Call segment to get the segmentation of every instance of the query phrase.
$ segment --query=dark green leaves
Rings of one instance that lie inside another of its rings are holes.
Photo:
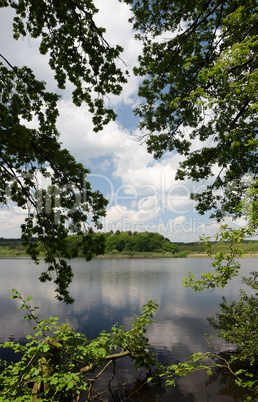
[[[66,239],[69,233],[78,233],[87,236],[90,221],[98,227],[100,218],[105,214],[104,210],[107,202],[98,191],[93,192],[86,178],[89,170],[77,163],[67,150],[62,149],[58,139],[59,134],[56,128],[56,119],[58,115],[57,102],[59,96],[45,91],[45,84],[36,80],[31,70],[25,67],[19,69],[14,66],[11,70],[0,63],[0,99],[1,103],[0,120],[0,129],[1,137],[0,154],[1,202],[7,205],[10,199],[20,207],[29,209],[30,213],[25,223],[22,227],[22,235],[28,252],[37,263],[40,247],[44,250],[48,271],[54,271],[58,297],[68,302],[73,301],[68,297],[67,288],[72,278],[71,268],[65,260],[73,257],[66,249]],[[90,250],[91,244],[83,248],[88,259],[98,253],[104,252],[104,244],[100,243],[98,249]],[[51,185],[48,189],[40,187],[38,183],[39,177],[44,177]],[[26,123],[33,119],[38,119],[38,129],[27,128]],[[50,280],[52,276],[47,273],[41,276],[41,280]],[[38,238],[36,243],[32,238]],[[91,220],[88,215],[93,215]]]
[[[106,123],[115,117],[114,111],[105,107],[105,96],[109,94],[119,95],[122,90],[122,84],[126,82],[125,74],[116,66],[116,62],[123,49],[119,46],[110,46],[104,38],[105,30],[94,23],[94,16],[98,11],[91,0],[72,0],[64,2],[54,1],[44,1],[36,2],[29,0],[20,0],[17,2],[9,1],[10,6],[15,9],[16,13],[14,20],[14,37],[17,39],[28,34],[34,38],[40,37],[40,54],[49,54],[49,65],[54,70],[57,83],[60,89],[65,89],[67,80],[74,84],[73,101],[79,107],[84,101],[88,104],[90,112],[94,115],[93,119],[95,131],[101,130]]]
[[[143,53],[139,58],[140,63],[134,72],[144,78],[138,94],[145,100],[136,111],[141,119],[140,127],[148,131],[147,141],[148,149],[156,158],[160,158],[165,152],[176,150],[185,157],[177,176],[179,179],[189,178],[196,181],[206,179],[214,175],[213,183],[203,193],[194,195],[198,203],[197,209],[202,213],[212,208],[217,208],[216,217],[220,218],[226,212],[233,213],[233,209],[238,203],[245,189],[238,185],[244,175],[250,174],[256,177],[258,168],[257,143],[257,86],[258,78],[257,45],[257,3],[252,0],[236,2],[231,0],[213,1],[191,1],[187,2],[175,1],[170,2],[152,0],[144,2],[126,1],[132,5],[134,27],[141,32],[137,35],[144,43]],[[223,190],[234,181],[239,197],[232,197],[228,194],[228,199],[218,194],[218,190]],[[223,213],[219,210],[219,200],[225,205]],[[213,198],[215,193],[218,199]]]
[[[93,256],[104,252],[105,246],[104,238],[97,239],[91,227],[101,228],[100,218],[105,215],[106,199],[97,191],[93,191],[86,179],[90,171],[81,164],[77,163],[67,150],[62,149],[56,125],[58,114],[58,95],[46,91],[46,83],[37,80],[33,72],[27,67],[12,66],[4,55],[0,55],[0,133],[1,137],[0,152],[0,202],[5,205],[12,201],[29,212],[22,229],[22,237],[29,253],[37,264],[40,253],[44,254],[47,270],[39,277],[43,281],[54,279],[57,286],[57,298],[69,303],[72,301],[67,290],[73,275],[67,260],[77,255],[75,250],[69,251],[67,245],[68,234],[77,234],[80,238],[80,245],[86,259],[90,260]],[[109,46],[104,37],[105,30],[94,23],[94,16],[98,11],[91,0],[47,1],[38,2],[23,0],[13,1],[0,2],[0,8],[8,5],[16,11],[13,28],[15,38],[26,35],[40,39],[39,51],[49,56],[49,63],[54,72],[58,87],[64,90],[68,81],[74,85],[73,101],[78,107],[85,101],[93,115],[94,131],[102,129],[104,124],[115,118],[115,112],[106,108],[104,100],[106,95],[111,94],[119,95],[126,80],[122,71],[116,67],[116,61],[122,50],[119,46]]]

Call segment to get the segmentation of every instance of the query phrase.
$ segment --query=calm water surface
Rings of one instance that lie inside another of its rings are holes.
[[[23,319],[22,311],[17,311],[20,304],[17,299],[10,300],[11,289],[16,288],[24,297],[31,296],[35,299],[31,303],[40,307],[39,318],[47,318],[51,315],[59,316],[60,324],[67,321],[77,330],[86,334],[89,339],[95,337],[103,329],[109,331],[111,326],[116,322],[129,328],[133,314],[140,315],[144,304],[151,298],[160,305],[155,317],[158,322],[149,328],[148,335],[151,344],[164,364],[171,364],[185,359],[194,352],[205,352],[210,350],[204,337],[205,333],[214,334],[205,317],[214,315],[223,295],[228,301],[238,298],[239,288],[245,288],[238,277],[223,289],[195,293],[194,290],[182,288],[182,278],[191,270],[201,274],[209,269],[210,259],[98,259],[88,263],[79,259],[72,262],[74,278],[69,290],[76,301],[72,306],[67,306],[54,298],[54,283],[43,284],[38,281],[38,277],[45,264],[36,267],[29,259],[0,259],[0,343],[10,340],[25,341],[25,336],[31,332],[31,324]],[[178,386],[167,391],[157,389],[155,395],[146,393],[134,398],[135,401],[217,402],[242,401],[241,396],[230,393],[224,379],[220,378],[209,385],[205,386],[210,377],[199,373],[178,381]],[[257,259],[243,259],[241,275],[247,275],[252,271],[257,270]],[[121,369],[118,376],[129,375],[128,362]],[[216,346],[223,348],[225,345],[217,341]],[[6,357],[0,350],[0,356]]]

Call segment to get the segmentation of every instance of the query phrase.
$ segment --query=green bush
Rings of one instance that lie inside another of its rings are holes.
[[[36,313],[37,307],[32,308],[28,303],[32,298],[23,299],[19,292],[13,290],[12,298],[17,298],[21,300],[22,304],[21,308],[27,311],[26,319],[33,319],[36,323],[34,330],[34,335],[27,335],[28,342],[24,345],[13,342],[7,342],[0,347],[13,349],[15,353],[22,352],[22,357],[18,362],[9,364],[5,361],[0,361],[2,368],[0,375],[0,383],[2,387],[0,394],[0,401],[38,402],[49,401],[53,402],[62,401],[70,401],[78,398],[82,392],[87,391],[87,401],[95,400],[100,396],[96,382],[103,373],[105,378],[107,369],[112,365],[115,370],[115,360],[129,355],[134,362],[136,369],[142,368],[148,371],[154,370],[158,374],[164,368],[156,360],[156,355],[149,350],[150,346],[145,334],[147,326],[154,321],[152,317],[158,306],[155,302],[149,301],[143,308],[143,313],[132,322],[130,330],[114,325],[109,333],[102,331],[96,339],[89,341],[84,334],[78,333],[67,324],[57,326],[58,318],[52,317],[47,320],[39,320]],[[111,383],[113,376],[112,371],[107,381],[105,393],[111,392]],[[101,369],[95,373],[94,369]]]

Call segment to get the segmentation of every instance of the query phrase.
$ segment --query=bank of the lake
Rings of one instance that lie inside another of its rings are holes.
[[[197,254],[189,254],[185,257],[188,258],[210,258],[210,256],[206,255],[208,254],[201,254],[195,253]],[[258,253],[254,253],[256,254],[245,254],[241,257],[244,258],[258,258]],[[211,257],[213,258],[215,257],[213,256]]]
[[[96,258],[117,259],[124,259],[131,258],[135,259],[152,258],[207,258],[206,251],[208,246],[203,242],[190,242],[186,243],[178,242],[171,243],[171,241],[158,233],[144,232],[139,233],[123,232],[118,231],[115,233],[98,233],[95,235],[100,237],[99,241],[103,242],[103,236],[105,236],[105,241],[106,245],[105,254]],[[0,257],[8,257],[6,256],[17,257],[26,256],[25,248],[22,239],[8,239],[0,238]],[[250,240],[246,240],[237,245],[248,258],[258,258],[258,241]],[[83,258],[83,252],[80,245],[82,239],[78,236],[68,236],[67,241],[67,248],[73,255],[76,250],[79,258]],[[213,241],[211,244],[212,255],[224,251],[230,254],[230,244],[226,242],[219,242]],[[42,244],[39,244],[40,257],[44,257],[44,249]],[[36,237],[33,242],[37,243]]]
[[[122,253],[108,254],[99,255],[94,257],[94,259],[164,259],[187,258],[214,258],[214,256],[209,256],[204,253],[192,253],[182,252],[173,254],[169,253],[161,254],[163,253],[154,253],[148,252],[150,253],[144,253],[126,254]],[[14,253],[6,252],[0,252],[0,259],[17,258],[30,258],[30,256],[24,252],[12,252]],[[258,258],[258,252],[253,254],[244,254],[241,258]],[[44,254],[41,252],[39,258],[44,258]],[[77,258],[83,258],[82,256]]]
[[[185,258],[189,255],[188,254],[183,252],[173,254],[168,252],[164,253],[147,252],[137,253],[130,253],[128,254],[123,252],[121,253],[115,253],[105,254],[97,256],[95,256],[95,258],[100,259],[131,259],[131,258],[136,259],[140,259],[157,258],[155,259],[164,258]]]
[[[188,253],[181,251],[183,252],[173,254],[168,252],[162,253],[149,252],[135,253],[130,253],[120,252],[122,253],[117,252],[108,254],[99,255],[94,257],[94,258],[107,259],[127,259],[134,258],[138,259],[145,258],[184,258],[188,257]],[[24,257],[28,257],[29,259],[29,255],[25,253],[25,251],[4,250],[0,250],[0,258],[11,258],[18,257],[16,258]],[[39,256],[43,258],[44,257],[44,253],[42,251]],[[83,255],[82,255],[77,258],[83,258]]]

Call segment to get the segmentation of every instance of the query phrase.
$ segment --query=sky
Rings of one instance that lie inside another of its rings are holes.
[[[118,115],[117,120],[108,124],[101,133],[94,133],[90,114],[85,105],[79,108],[73,105],[68,84],[59,101],[59,115],[57,126],[63,147],[68,149],[75,158],[92,171],[88,178],[93,188],[100,190],[109,201],[106,216],[103,221],[103,231],[140,231],[159,232],[174,242],[185,242],[198,241],[200,236],[215,234],[218,229],[218,224],[209,218],[209,214],[202,216],[196,212],[194,202],[190,200],[191,192],[202,191],[206,183],[202,182],[194,183],[188,180],[175,182],[175,174],[182,157],[175,152],[165,154],[162,159],[156,160],[147,152],[145,144],[135,139],[144,133],[139,132],[137,119],[132,111],[141,102],[137,95],[140,78],[133,75],[132,70],[141,51],[141,43],[135,40],[131,25],[128,21],[131,14],[129,6],[116,0],[95,0],[94,2],[100,11],[95,18],[96,23],[106,28],[105,39],[112,45],[118,44],[125,48],[121,58],[126,63],[126,67],[121,63],[120,67],[128,69],[131,74],[120,97],[110,96],[106,101],[108,106],[113,107]],[[26,65],[33,69],[37,79],[47,81],[47,90],[56,91],[56,84],[46,56],[39,55],[38,40],[26,37],[15,41],[12,37],[12,10],[1,8],[0,19],[0,53],[4,55],[12,65],[22,66]],[[11,238],[20,236],[20,227],[27,213],[18,209],[15,205],[0,209],[0,237]],[[197,149],[200,145],[197,140],[193,145],[193,149]],[[237,222],[233,225],[242,224]]]

